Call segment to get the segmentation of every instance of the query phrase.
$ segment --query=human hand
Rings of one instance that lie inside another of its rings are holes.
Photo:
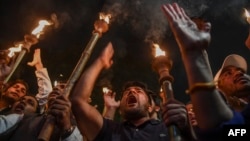
[[[162,114],[163,118],[162,119],[166,126],[173,125],[173,124],[177,126],[181,130],[186,128],[189,124],[189,122],[186,108],[184,104],[174,99],[170,99],[163,105],[162,110]]]
[[[116,101],[115,99],[116,93],[111,91],[108,92],[104,94],[103,95],[104,102],[104,106],[109,108],[113,108],[117,109],[120,105],[120,101]]]
[[[8,57],[7,52],[7,50],[2,50],[4,51],[0,51],[0,80],[2,81],[9,75],[13,68],[15,63],[16,57],[15,55],[11,57]]]
[[[35,66],[38,71],[39,69],[43,68],[43,65],[41,60],[40,49],[35,49],[33,56],[33,61],[31,62],[26,63],[30,66]]]
[[[63,95],[61,95],[54,97],[50,98],[48,102],[49,104],[48,110],[48,114],[52,115],[55,119],[56,124],[62,131],[67,130],[71,128],[71,104],[67,97]]]
[[[105,69],[106,69],[110,68],[113,63],[112,57],[113,57],[114,52],[113,47],[111,42],[109,42],[102,52],[101,56],[99,57],[103,64]]]
[[[203,22],[201,28],[197,26],[195,22],[190,19],[186,14],[183,8],[182,8],[176,3],[172,4],[166,4],[162,6],[162,9],[165,14],[171,29],[176,39],[177,43],[180,48],[181,51],[189,50],[191,49],[206,48],[210,42],[211,37],[210,36],[210,31],[211,27],[210,23],[206,22]]]

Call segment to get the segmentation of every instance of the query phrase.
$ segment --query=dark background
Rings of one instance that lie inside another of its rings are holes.
[[[26,65],[28,61],[32,61],[34,48],[41,48],[41,54],[44,65],[48,70],[52,83],[56,80],[61,81],[67,81],[90,38],[94,29],[93,24],[98,17],[98,12],[107,12],[111,13],[113,17],[108,31],[99,39],[89,60],[87,66],[93,61],[110,40],[115,48],[114,63],[111,69],[103,72],[98,79],[92,96],[93,104],[97,104],[101,110],[103,104],[101,88],[107,85],[112,87],[113,91],[117,91],[117,98],[120,98],[121,87],[124,82],[130,80],[139,80],[148,84],[149,88],[158,93],[160,89],[158,80],[158,76],[152,69],[151,64],[153,59],[151,42],[156,42],[160,44],[162,49],[166,51],[173,61],[173,66],[171,73],[174,78],[173,87],[176,99],[186,103],[190,98],[184,93],[187,88],[187,81],[185,72],[178,48],[171,32],[169,29],[167,21],[160,8],[161,4],[176,2],[183,6],[190,17],[201,17],[211,22],[212,26],[212,40],[208,52],[210,61],[214,75],[220,67],[225,57],[232,53],[240,54],[249,61],[250,51],[244,44],[249,32],[249,25],[246,21],[243,8],[248,8],[250,11],[250,2],[246,0],[164,0],[65,0],[1,0],[0,5],[0,49],[7,49],[12,47],[15,42],[22,41],[25,34],[29,34],[37,25],[37,22],[41,19],[50,19],[52,12],[57,15],[59,23],[59,27],[55,28],[49,27],[41,37],[38,44],[32,46],[31,50],[25,56],[12,77],[12,79],[20,78],[25,80],[30,84],[32,94],[37,94],[37,85],[34,69]]]

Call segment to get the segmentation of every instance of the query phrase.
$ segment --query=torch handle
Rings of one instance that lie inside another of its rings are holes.
[[[99,33],[93,33],[91,40],[89,42],[83,52],[76,66],[71,74],[70,78],[68,80],[64,89],[64,95],[68,97],[75,83],[79,78],[82,73],[83,70],[86,65],[86,64],[99,37]],[[52,118],[47,118],[45,124],[44,124],[42,129],[40,132],[39,137],[38,135],[38,140],[43,141],[49,141],[50,137],[51,136],[54,129],[55,124]]]
[[[87,62],[97,41],[100,36],[99,33],[94,32],[92,35],[92,37],[88,43],[81,56],[78,62],[67,82],[64,90],[64,94],[68,97],[75,83],[79,78],[82,73],[83,70],[86,65]]]
[[[173,91],[172,87],[172,83],[168,80],[164,80],[162,83],[162,88],[165,95],[165,99],[174,99]],[[181,141],[181,137],[177,126],[175,125],[171,125],[166,128],[168,128],[168,132],[170,141]]]
[[[3,84],[9,83],[8,82],[9,80],[13,74],[20,63],[27,51],[26,49],[23,49],[19,54],[14,64],[12,69],[11,70],[11,71],[8,76],[4,79]]]
[[[49,141],[52,134],[55,126],[55,122],[54,118],[50,115],[48,115],[39,134],[38,139],[38,141]]]

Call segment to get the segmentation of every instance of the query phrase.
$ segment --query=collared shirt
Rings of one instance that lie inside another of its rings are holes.
[[[161,122],[157,120],[152,119],[145,122],[139,126],[137,126],[137,127],[132,124],[128,122],[119,123],[111,120],[106,119],[102,119],[104,120],[103,126],[96,138],[95,141],[168,141],[167,129],[165,125]]]

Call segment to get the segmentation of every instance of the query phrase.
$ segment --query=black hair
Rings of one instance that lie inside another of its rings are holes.
[[[12,86],[18,83],[20,83],[24,85],[26,89],[26,94],[27,96],[29,87],[27,83],[23,80],[19,79],[12,81],[8,83],[4,86],[3,92],[5,92]]]

